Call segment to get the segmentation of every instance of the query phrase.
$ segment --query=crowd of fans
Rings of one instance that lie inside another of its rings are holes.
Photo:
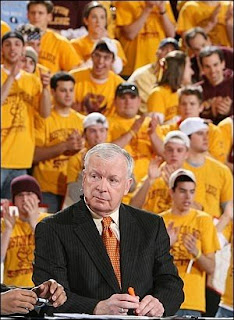
[[[16,19],[10,19],[1,20],[1,147],[1,212],[2,216],[1,243],[1,260],[4,264],[3,284],[14,286],[31,286],[35,225],[44,217],[76,202],[82,194],[82,174],[84,157],[87,151],[99,143],[112,142],[127,150],[135,161],[133,181],[130,191],[124,198],[125,203],[162,216],[168,231],[174,261],[184,282],[185,300],[178,315],[195,315],[218,316],[233,317],[232,280],[232,257],[219,268],[226,271],[223,276],[222,286],[218,287],[215,282],[216,264],[222,260],[222,248],[232,245],[233,126],[233,1],[31,1],[25,4],[23,24],[16,23]],[[184,189],[178,188],[176,182],[184,181]],[[12,6],[17,13],[17,1],[12,1]]]

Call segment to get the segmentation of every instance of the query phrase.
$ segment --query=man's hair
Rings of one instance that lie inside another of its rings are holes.
[[[172,189],[174,192],[179,182],[193,182],[195,185],[195,183],[189,176],[185,175],[181,175],[179,176],[175,179],[174,186],[173,185]]]
[[[60,81],[72,81],[75,85],[75,81],[73,77],[73,76],[66,72],[62,71],[60,72],[58,72],[53,75],[50,80],[50,85],[51,89],[54,89],[55,90],[57,86],[57,82]]]
[[[199,85],[188,85],[181,88],[177,91],[178,93],[179,99],[179,103],[181,98],[183,95],[190,96],[188,95],[193,95],[197,97],[200,104],[203,100],[203,90],[201,86]]]
[[[186,55],[184,52],[177,50],[170,52],[166,55],[165,60],[165,65],[162,77],[163,78],[159,81],[158,85],[169,85],[171,88],[173,92],[175,92],[180,88],[184,73],[185,66],[186,60]]]
[[[130,178],[131,178],[133,170],[134,162],[132,158],[128,152],[118,146],[118,145],[110,143],[102,143],[95,146],[86,153],[84,161],[84,168],[87,168],[91,156],[96,155],[101,158],[110,160],[109,159],[113,158],[113,161],[115,161],[114,158],[121,155],[125,158],[127,164],[128,176]]]
[[[208,40],[208,36],[204,29],[200,27],[195,27],[190,29],[185,33],[185,37],[184,37],[186,45],[191,48],[190,44],[190,40],[194,39],[196,36],[197,35],[199,34],[203,36],[205,40]]]
[[[100,40],[97,44],[94,50],[93,49],[93,54],[96,50],[97,51],[108,53],[111,53],[113,57],[114,60],[115,56],[114,53],[110,51],[107,45],[104,41]]]
[[[40,4],[45,6],[47,10],[47,12],[48,14],[53,12],[54,6],[52,2],[53,1],[46,1],[48,0],[42,1],[30,0],[29,2],[28,0],[27,6],[27,10],[28,12],[30,10],[30,6],[33,5]]]
[[[107,21],[107,11],[105,7],[100,3],[97,1],[92,1],[88,3],[87,3],[84,8],[82,13],[82,17],[83,23],[85,18],[87,19],[88,18],[91,11],[96,8],[100,8],[104,10],[106,18],[106,23]],[[104,27],[107,28],[107,25]]]
[[[199,60],[201,65],[203,65],[202,62],[203,62],[203,58],[208,57],[214,54],[217,54],[219,57],[221,62],[223,62],[225,58],[224,59],[224,54],[222,50],[216,46],[207,46],[205,47],[200,51],[199,56]]]

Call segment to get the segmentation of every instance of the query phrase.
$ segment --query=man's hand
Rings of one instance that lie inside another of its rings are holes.
[[[32,289],[37,295],[38,297],[43,298],[49,299],[50,302],[55,308],[60,306],[64,304],[66,302],[67,298],[66,294],[62,285],[58,284],[55,280],[51,279],[49,280],[44,282],[40,285]]]
[[[5,227],[7,229],[11,231],[14,227],[16,222],[16,215],[14,211],[12,215],[11,216],[9,209],[9,200],[5,199],[3,200],[2,201],[2,213],[4,221]]]
[[[158,116],[155,114],[153,114],[152,117],[152,119],[149,125],[148,132],[149,135],[151,135],[155,133],[157,126],[161,125],[160,124],[160,122]]]
[[[35,230],[36,225],[38,220],[39,214],[39,208],[38,203],[39,205],[39,200],[36,194],[32,194],[25,202],[23,205],[24,212],[25,211],[28,215],[28,222],[33,230]]]
[[[226,25],[230,25],[233,26],[233,4],[231,1],[228,7],[228,9],[226,13],[226,17],[225,22],[226,20]]]
[[[159,167],[163,160],[161,157],[157,156],[156,156],[152,159],[151,160],[148,169],[148,178],[151,185],[155,180],[157,178],[161,175],[161,171],[160,171]]]
[[[164,308],[161,302],[156,298],[150,295],[146,295],[141,301],[138,308],[135,311],[138,316],[143,316],[160,317],[162,316],[164,312]]]
[[[164,180],[168,185],[169,183],[169,179],[171,175],[174,171],[178,169],[178,166],[177,165],[173,165],[165,164],[161,169],[161,174]]]
[[[180,229],[180,227],[174,227],[174,223],[173,221],[169,223],[167,228],[167,232],[169,236],[170,240],[170,246],[173,246],[176,241],[177,241]]]
[[[20,289],[16,288],[18,289],[13,289],[3,293],[1,293],[1,315],[4,315],[16,313],[26,314],[30,311],[33,310],[37,300],[37,296],[34,291],[33,293],[31,290]]]
[[[50,79],[51,77],[50,72],[46,72],[46,73],[41,71],[42,70],[39,70],[40,72],[40,77],[42,85],[44,89],[48,87],[50,83]]]
[[[97,315],[105,314],[114,315],[127,315],[128,310],[131,309],[137,309],[139,306],[139,297],[128,295],[130,294],[114,294],[108,299],[99,302],[96,306],[94,310],[94,314]]]
[[[141,117],[136,120],[133,124],[131,128],[131,130],[135,132],[136,135],[137,133],[140,129],[145,119],[145,115],[142,115]]]
[[[67,149],[64,154],[67,155],[72,155],[76,153],[82,149],[84,148],[84,140],[80,134],[79,134],[78,130],[74,130],[67,139],[66,142],[66,149]]]
[[[184,236],[183,241],[185,247],[188,251],[190,253],[195,257],[196,257],[199,251],[196,246],[197,240],[197,236],[196,238],[195,234],[188,234]]]
[[[232,103],[232,99],[228,96],[224,97],[219,97],[221,98],[219,102],[217,104],[217,112],[218,114],[227,115],[230,113]]]

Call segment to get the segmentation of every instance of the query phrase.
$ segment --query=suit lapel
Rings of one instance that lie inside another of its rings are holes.
[[[122,292],[127,292],[128,287],[131,286],[132,270],[135,270],[134,266],[137,262],[138,253],[139,245],[138,227],[135,220],[127,209],[127,208],[121,205],[120,210],[120,244],[121,266],[122,288]]]
[[[99,271],[105,279],[108,284],[112,287],[115,292],[120,292],[119,284],[115,275],[109,258],[102,240],[100,235],[93,221],[92,217],[83,200],[78,203],[78,205],[73,207],[73,216],[74,232],[79,238],[83,245],[86,249],[88,254],[93,261]]]

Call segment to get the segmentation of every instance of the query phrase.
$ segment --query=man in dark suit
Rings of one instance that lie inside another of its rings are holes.
[[[136,315],[159,316],[174,315],[179,308],[184,298],[182,281],[179,277],[171,256],[169,252],[170,248],[169,239],[163,220],[157,216],[121,203],[122,197],[127,194],[131,184],[131,176],[133,165],[133,160],[127,152],[116,145],[107,143],[99,144],[88,151],[85,158],[83,184],[84,198],[77,203],[54,215],[45,219],[37,225],[35,236],[36,242],[34,272],[33,279],[35,284],[40,283],[46,279],[53,278],[64,286],[67,296],[67,301],[63,306],[56,308],[57,312],[75,312],[93,314],[106,314],[125,315],[133,311]],[[111,217],[112,221],[108,231],[111,237],[115,239],[119,245],[120,264],[119,275],[111,253],[105,247],[103,237],[105,231],[103,225],[107,217]],[[136,297],[127,293],[130,286],[135,288]]]

